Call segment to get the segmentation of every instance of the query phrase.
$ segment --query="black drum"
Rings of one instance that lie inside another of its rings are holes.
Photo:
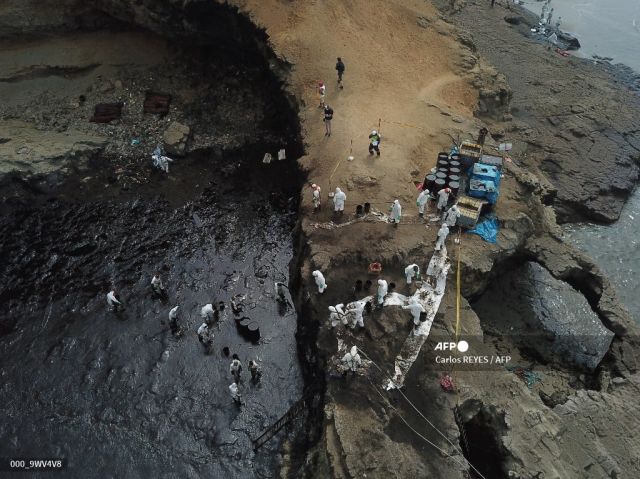
[[[440,160],[440,158],[437,162],[437,167],[440,168],[449,168],[450,166],[450,162],[447,160]]]
[[[443,160],[448,160],[449,158],[449,154],[446,152],[440,152],[437,157],[438,161]]]
[[[426,176],[423,184],[423,189],[426,189],[430,191],[433,189],[434,183],[436,179],[436,175],[435,174],[431,174]]]
[[[448,186],[451,190],[453,195],[457,197],[458,193],[460,186],[459,182],[454,181],[450,181],[448,185]]]
[[[436,178],[436,179],[440,179],[445,180],[447,176],[447,173],[445,172],[439,172],[435,174]]]
[[[459,169],[461,168],[449,168],[449,172],[448,170],[449,175],[460,175],[461,170]]]
[[[457,175],[450,174],[448,177],[448,181],[449,183],[454,182],[459,183],[460,179],[460,177],[461,176]]]
[[[435,180],[434,185],[434,191],[432,192],[438,192],[442,189],[446,187],[446,181],[443,179],[439,178]]]
[[[246,335],[249,340],[255,343],[257,343],[260,339],[260,333],[259,324],[257,321],[253,321],[247,326]]]
[[[457,160],[452,160],[450,161],[449,162],[449,167],[452,168],[460,168],[461,162]]]

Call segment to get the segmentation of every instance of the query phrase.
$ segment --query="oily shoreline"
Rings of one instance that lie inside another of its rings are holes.
[[[443,395],[436,384],[437,372],[431,370],[428,355],[420,356],[406,390],[416,403],[430,405],[426,412],[449,437],[459,441],[463,428],[451,413],[458,398],[468,413],[477,400],[505,416],[509,427],[489,431],[498,446],[497,469],[509,469],[511,477],[540,477],[540,472],[551,477],[579,477],[583,451],[570,440],[558,439],[557,423],[562,423],[569,439],[580,438],[587,418],[612,423],[603,430],[622,445],[587,440],[583,452],[599,459],[588,477],[597,477],[602,467],[611,478],[619,468],[636,467],[620,460],[615,467],[599,457],[623,451],[628,444],[637,453],[637,440],[619,438],[613,429],[632,410],[632,404],[636,347],[629,319],[616,300],[614,291],[590,260],[563,243],[555,214],[564,220],[586,217],[611,221],[628,184],[609,182],[604,194],[614,205],[591,198],[597,189],[583,177],[591,202],[582,210],[578,207],[584,200],[577,188],[565,193],[561,187],[570,175],[553,167],[556,154],[569,159],[572,148],[555,143],[575,141],[551,133],[545,121],[571,138],[573,125],[560,118],[555,126],[546,119],[532,125],[526,122],[531,113],[523,108],[514,113],[507,99],[517,98],[526,82],[514,86],[492,69],[491,49],[484,51],[483,41],[460,32],[458,22],[445,21],[433,11],[419,12],[420,26],[416,27],[416,15],[401,0],[394,14],[403,21],[393,26],[398,36],[437,32],[427,39],[442,38],[434,47],[456,52],[455,73],[478,89],[483,118],[499,118],[489,126],[498,139],[517,140],[513,156],[515,164],[507,168],[503,199],[498,212],[503,225],[497,247],[464,236],[465,249],[450,252],[461,259],[463,280],[462,317],[467,333],[482,334],[482,323],[465,300],[481,294],[495,275],[521,261],[532,260],[542,263],[553,275],[572,284],[586,296],[605,323],[618,334],[610,356],[592,378],[572,382],[578,371],[545,369],[549,386],[531,391],[510,374],[458,375],[459,397]],[[308,439],[313,442],[317,432],[321,440],[306,454],[307,440],[294,446],[283,462],[281,474],[297,478],[302,470],[308,477],[350,477],[366,473],[368,477],[405,477],[409,476],[464,477],[466,469],[445,460],[405,429],[395,414],[411,415],[408,405],[378,401],[365,378],[356,377],[353,381],[328,380],[324,404],[309,412],[323,422],[317,429],[310,426]],[[302,355],[312,368],[308,381],[321,382],[330,375],[332,359],[339,353],[334,332],[326,325],[327,305],[346,300],[355,275],[359,275],[370,261],[381,261],[389,278],[401,284],[401,269],[410,261],[425,264],[431,252],[435,230],[416,225],[402,225],[401,234],[392,232],[387,224],[355,224],[340,235],[314,226],[330,216],[312,216],[308,194],[302,192],[297,252],[291,267],[297,270],[291,276],[303,339],[308,349],[301,348]],[[300,120],[309,144],[300,165],[328,191],[330,176],[323,163],[330,163],[332,152],[313,137],[315,106],[303,90],[315,71],[305,69],[304,49],[285,50],[290,38],[284,35],[263,39],[282,60],[291,61],[292,71],[279,71],[290,82],[288,92],[298,100]],[[367,319],[367,332],[346,335],[345,339],[389,364],[407,333],[402,315],[390,312]],[[301,19],[331,13],[341,2],[327,2],[326,11],[310,12],[302,5],[280,5],[290,16],[260,17],[260,3],[240,2],[255,24],[269,32],[286,17],[294,28]],[[455,301],[453,291],[448,292],[434,331],[444,335],[450,334]],[[583,112],[574,112],[575,132],[590,131],[590,122],[600,122],[590,105],[581,105]],[[329,292],[323,297],[317,296],[310,273],[318,268],[329,273]],[[166,20],[157,11],[135,10],[139,23],[158,29]],[[510,29],[494,18],[486,17],[475,26],[477,32]],[[384,190],[391,177],[378,175],[381,179],[365,178],[382,196],[400,194],[395,190]],[[453,112],[462,125],[456,132],[471,135],[477,127],[475,120]],[[459,454],[434,433],[428,438],[454,455]],[[540,399],[542,394],[560,393],[558,403],[551,406]],[[540,137],[549,138],[554,152],[534,143]],[[459,52],[444,42],[451,38],[462,40]],[[599,133],[592,141],[614,141],[618,137]],[[433,145],[445,147],[441,136],[428,141],[431,155]],[[353,17],[365,21],[370,11],[358,10]],[[110,9],[115,12],[127,2],[112,1]],[[632,177],[633,163],[618,165]],[[554,87],[562,92],[561,85],[544,83],[531,88]],[[353,77],[364,83],[366,74],[354,70]],[[390,130],[390,144],[400,134]],[[527,46],[536,56],[540,45]],[[413,198],[413,191],[407,188],[406,199]],[[551,118],[559,117],[557,110],[549,111]],[[429,115],[440,115],[430,106]],[[350,42],[366,44],[357,37]],[[543,179],[551,171],[556,177]],[[355,197],[359,188],[348,191]],[[598,413],[588,412],[595,404]],[[606,88],[604,79],[596,86]],[[558,66],[552,60],[547,68]],[[408,171],[413,165],[402,164]]]

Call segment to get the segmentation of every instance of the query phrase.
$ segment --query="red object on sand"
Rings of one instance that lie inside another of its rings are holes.
[[[439,381],[440,385],[444,391],[448,392],[452,392],[454,390],[454,386],[452,378],[447,374],[445,374],[445,375],[441,377]]]
[[[371,274],[377,274],[381,273],[382,269],[382,267],[381,263],[376,262],[369,264],[368,272]]]

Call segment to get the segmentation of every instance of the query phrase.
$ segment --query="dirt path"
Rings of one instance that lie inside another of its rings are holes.
[[[337,0],[279,4],[274,9],[272,2],[256,1],[241,2],[244,9],[249,10],[257,23],[265,26],[276,51],[294,65],[293,87],[304,100],[305,138],[308,144],[307,155],[301,162],[312,172],[310,179],[323,187],[324,194],[340,185],[348,194],[347,212],[365,201],[382,206],[398,197],[409,213],[417,192],[411,180],[421,178],[435,162],[436,153],[451,142],[446,132],[455,130],[462,118],[470,117],[477,101],[476,93],[465,78],[457,75],[454,64],[460,46],[439,32],[446,32],[446,25],[438,19],[435,10],[424,2],[411,0],[342,2]],[[316,88],[318,80],[327,83],[327,102],[335,111],[332,137],[325,137]],[[368,134],[380,124],[382,157],[377,158],[367,155]],[[345,189],[347,180],[370,175],[378,180],[375,188]],[[334,67],[337,55],[346,63],[343,90],[338,89]],[[355,162],[343,161],[349,154],[352,139]],[[420,16],[429,21],[427,29],[417,24]],[[412,178],[411,171],[419,172]],[[304,200],[309,204],[310,194]]]

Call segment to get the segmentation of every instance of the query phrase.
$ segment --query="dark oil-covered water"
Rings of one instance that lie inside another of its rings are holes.
[[[250,440],[278,418],[301,396],[303,384],[295,337],[297,316],[293,308],[279,309],[274,296],[274,281],[288,282],[293,251],[292,238],[300,176],[291,159],[263,166],[257,153],[248,157],[213,160],[208,158],[177,160],[168,178],[153,171],[147,187],[120,192],[98,173],[89,185],[69,187],[46,200],[25,198],[2,211],[0,231],[2,240],[0,300],[0,401],[3,410],[0,425],[0,457],[63,457],[68,461],[64,477],[98,478],[199,477],[275,477],[278,467],[279,437],[254,454]],[[196,334],[203,304],[222,301],[227,305],[214,328],[213,354],[206,356]],[[238,332],[229,300],[237,294],[245,295],[243,315],[259,321],[261,338],[256,345],[244,339]],[[241,388],[244,404],[237,408],[227,391],[232,379],[228,371],[230,360],[221,353],[225,346],[238,355],[244,366]],[[180,324],[185,330],[184,336],[176,339],[168,329],[168,311],[180,304]],[[123,312],[115,315],[107,306],[105,296],[113,284],[126,305]],[[153,296],[149,283],[154,271],[160,271],[168,293],[166,300]],[[258,360],[264,372],[259,384],[251,383],[246,364],[248,359]]]

